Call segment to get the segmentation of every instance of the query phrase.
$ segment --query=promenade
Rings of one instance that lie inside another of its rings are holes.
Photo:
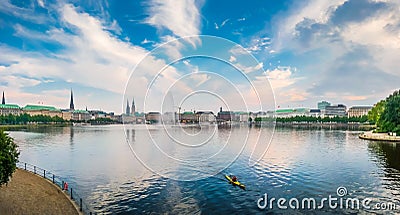
[[[400,142],[400,136],[391,136],[386,133],[374,133],[371,131],[367,131],[369,132],[365,132],[359,135],[359,138],[367,140],[382,141],[399,142]]]
[[[24,170],[18,169],[17,168],[7,186],[6,185],[0,186],[0,214],[8,215],[19,214],[79,214],[78,210],[63,192],[62,190],[47,180],[39,176]]]

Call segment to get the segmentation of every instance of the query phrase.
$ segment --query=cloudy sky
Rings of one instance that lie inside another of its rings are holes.
[[[333,103],[343,103],[347,105],[371,105],[400,87],[400,2],[396,0],[335,0],[229,1],[175,1],[171,0],[123,1],[88,1],[4,0],[0,2],[0,91],[5,91],[7,102],[21,105],[41,103],[67,109],[69,105],[69,91],[73,88],[76,107],[121,112],[127,98],[135,97],[138,110],[145,109],[146,89],[155,84],[148,94],[154,102],[154,96],[173,88],[172,92],[162,96],[171,107],[180,106],[187,109],[204,109],[211,104],[210,110],[216,110],[220,105],[216,100],[234,101],[237,96],[245,97],[245,104],[232,104],[230,109],[238,109],[245,106],[252,110],[258,109],[255,94],[264,101],[273,97],[269,92],[272,86],[275,102],[269,100],[263,108],[284,107],[315,107],[318,101],[327,100]],[[197,51],[223,60],[188,57]],[[229,42],[211,42],[209,38],[195,35],[208,35],[228,39]],[[240,56],[247,54],[255,56],[253,61]],[[146,110],[157,110],[157,104],[151,104]],[[184,97],[196,91],[198,97]],[[261,79],[267,76],[271,87]],[[215,44],[223,44],[221,49],[215,50]],[[264,87],[255,93],[250,89],[254,86],[258,89]],[[246,78],[240,78],[239,73],[247,74]],[[162,76],[156,75],[162,70]],[[204,93],[207,88],[211,93]]]

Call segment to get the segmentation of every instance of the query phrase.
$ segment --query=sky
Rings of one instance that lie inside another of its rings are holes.
[[[318,101],[327,100],[334,104],[343,103],[349,107],[355,105],[372,105],[400,87],[400,2],[396,0],[317,0],[215,1],[205,0],[195,1],[151,0],[143,1],[131,0],[115,1],[93,0],[84,1],[12,0],[2,0],[0,6],[0,90],[5,92],[7,102],[21,105],[32,104],[52,105],[61,108],[68,108],[71,88],[74,93],[75,109],[95,109],[120,113],[124,111],[127,98],[130,104],[134,97],[137,111],[175,110],[180,107],[184,110],[218,110],[220,106],[225,109],[257,111],[263,109],[306,107],[316,108]]]

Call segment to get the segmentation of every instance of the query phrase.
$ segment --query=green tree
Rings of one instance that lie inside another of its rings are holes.
[[[386,104],[386,100],[382,100],[375,104],[374,107],[369,111],[368,115],[368,119],[371,123],[375,124],[379,121],[380,117],[382,114],[384,110]]]
[[[400,95],[399,91],[396,91],[386,99],[385,106],[383,111],[377,123],[380,132],[400,132]]]
[[[16,168],[16,164],[18,161],[19,153],[17,149],[17,145],[15,144],[13,139],[6,134],[3,130],[0,130],[0,186],[4,184],[7,184],[9,180]]]

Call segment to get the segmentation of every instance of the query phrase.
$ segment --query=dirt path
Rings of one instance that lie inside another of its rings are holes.
[[[41,177],[29,172],[23,170],[17,169],[7,186],[3,185],[0,189],[0,214],[4,215],[11,214],[79,214],[74,206],[66,196],[61,192],[63,192],[49,181]]]

